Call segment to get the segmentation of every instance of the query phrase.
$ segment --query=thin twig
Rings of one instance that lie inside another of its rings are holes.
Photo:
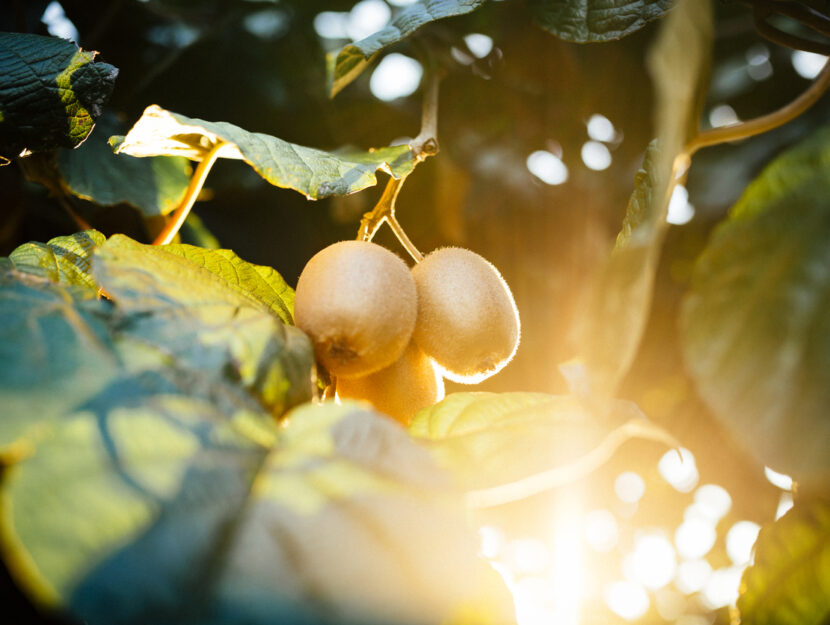
[[[414,260],[417,264],[423,260],[423,256],[422,254],[409,238],[405,231],[398,221],[393,211],[387,218],[386,222],[390,227],[402,245]]]
[[[686,155],[690,156],[701,148],[743,139],[763,133],[783,125],[797,117],[816,103],[830,86],[830,60],[828,60],[819,74],[809,88],[791,102],[774,112],[752,120],[730,126],[713,129],[700,133],[690,141],[685,150]]]
[[[187,190],[181,202],[162,231],[154,238],[153,245],[162,245],[170,243],[182,226],[206,180],[207,176],[216,160],[222,147],[226,144],[219,141],[204,157],[197,167],[191,179]]]
[[[363,215],[356,239],[370,242],[383,222],[388,224],[402,245],[417,263],[423,260],[423,255],[409,238],[397,220],[395,213],[396,200],[408,174],[396,178],[390,178],[381,197],[371,211]],[[420,129],[419,133],[409,144],[416,165],[439,151],[437,135],[439,82],[441,78],[438,73],[428,66],[428,79],[424,94]]]
[[[819,54],[826,55],[830,54],[830,46],[822,43],[802,38],[784,31],[772,25],[765,19],[769,16],[768,12],[761,10],[756,10],[754,20],[755,27],[758,33],[770,41],[777,44],[796,50],[802,50]]]

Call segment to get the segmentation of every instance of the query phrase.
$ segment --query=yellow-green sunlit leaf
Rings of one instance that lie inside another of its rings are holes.
[[[830,402],[830,318],[826,312],[830,291],[830,203],[830,183],[827,173],[830,162],[830,127],[826,127],[777,158],[744,193],[725,222],[717,229],[695,266],[691,289],[684,303],[681,328],[686,362],[704,399],[721,419],[764,464],[798,479],[830,469],[827,442],[830,438],[830,424],[826,409]]]
[[[637,351],[649,314],[657,265],[667,225],[666,217],[673,184],[672,177],[676,159],[694,133],[699,120],[701,86],[708,77],[712,31],[711,5],[709,0],[681,0],[662,24],[660,34],[648,57],[649,67],[655,86],[657,139],[648,147],[642,168],[636,175],[634,191],[629,202],[623,226],[610,257],[598,273],[586,311],[579,325],[577,364],[567,375],[574,391],[613,396],[620,381],[627,371]]]
[[[425,439],[441,464],[451,470],[461,487],[470,492],[468,499],[473,506],[494,505],[533,495],[580,479],[605,463],[622,443],[632,438],[650,439],[673,446],[674,440],[661,429],[647,420],[633,403],[617,400],[585,402],[574,396],[557,396],[538,393],[496,393],[473,392],[452,394],[434,406],[418,412],[409,427],[410,433],[417,438]]]
[[[330,54],[327,60],[327,69],[330,95],[334,96],[357,77],[367,66],[375,55],[389,46],[401,41],[426,24],[441,19],[469,13],[483,5],[486,0],[420,0],[405,9],[385,28],[361,40],[346,46],[337,52]]]
[[[144,215],[150,216],[170,213],[177,207],[184,195],[190,181],[190,166],[186,158],[161,156],[141,159],[123,154],[114,154],[108,143],[109,136],[122,132],[121,125],[111,116],[105,114],[99,121],[96,128],[84,143],[75,150],[62,150],[58,152],[57,162],[64,188],[75,195],[104,206],[126,203],[138,208]]]
[[[125,137],[112,137],[110,141],[117,153],[142,157],[155,156],[181,156],[200,161],[218,144],[223,144],[218,157],[244,160],[261,176],[271,184],[303,193],[310,199],[354,193],[377,183],[376,173],[379,168],[396,178],[407,175],[414,166],[412,151],[405,145],[385,147],[363,151],[350,149],[330,152],[289,143],[278,138],[260,133],[252,133],[226,122],[209,122],[169,112],[156,105],[150,105]]]
[[[823,625],[830,615],[830,501],[826,498],[806,498],[800,501],[778,521],[762,529],[755,544],[754,563],[744,574],[741,585],[741,593],[737,604],[743,625]]]
[[[56,237],[45,243],[32,242],[21,245],[10,254],[9,259],[16,270],[39,276],[55,283],[84,286],[93,289],[97,288],[90,272],[91,257],[95,248],[103,244],[107,237],[95,230],[88,230],[71,235]]]
[[[334,613],[338,622],[430,624],[449,621],[461,605],[485,601],[489,618],[464,624],[511,622],[488,580],[493,573],[476,555],[475,535],[467,529],[464,509],[428,453],[394,423],[355,404],[307,405],[294,411],[279,429],[267,416],[176,394],[167,386],[138,385],[138,399],[80,408],[28,459],[9,473],[3,490],[2,533],[15,572],[28,588],[92,625],[144,622],[207,622],[219,624],[330,623]]]

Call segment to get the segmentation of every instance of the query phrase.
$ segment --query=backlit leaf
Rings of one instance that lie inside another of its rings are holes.
[[[213,148],[220,143],[224,144],[219,153],[220,157],[244,160],[271,184],[303,193],[310,199],[353,193],[377,183],[376,172],[379,168],[396,178],[408,174],[414,166],[412,151],[405,145],[359,151],[329,152],[290,143],[269,135],[249,132],[226,122],[208,122],[179,115],[153,105],[146,108],[142,116],[125,137],[113,137],[111,141],[117,153],[142,157],[163,155],[185,157],[200,161]]]
[[[575,392],[596,394],[612,397],[635,356],[649,315],[656,271],[667,225],[668,204],[674,184],[672,177],[676,159],[694,133],[699,120],[701,87],[707,78],[712,37],[712,18],[710,0],[681,0],[663,23],[656,43],[649,53],[648,64],[655,86],[657,139],[647,149],[643,165],[635,178],[635,188],[628,205],[622,229],[609,258],[599,271],[593,284],[587,308],[578,327],[579,345],[576,360],[563,368]]]
[[[138,208],[144,215],[150,216],[170,213],[179,205],[189,184],[190,176],[190,165],[186,159],[179,157],[168,157],[138,158],[122,154],[114,154],[108,143],[108,137],[121,131],[120,124],[109,115],[104,115],[99,121],[95,130],[83,144],[74,150],[60,150],[57,161],[64,188],[75,195],[104,206],[126,203]]]
[[[830,318],[826,312],[830,295],[830,178],[830,127],[826,127],[777,158],[745,192],[726,221],[717,230],[697,262],[690,291],[683,306],[682,327],[685,359],[702,395],[715,412],[765,464],[797,478],[830,469],[827,442],[830,438],[830,421],[825,407],[830,405]]]
[[[645,438],[672,445],[672,438],[646,419],[635,405],[624,401],[585,401],[574,396],[557,396],[538,393],[493,393],[474,392],[452,394],[434,406],[418,412],[408,428],[413,436],[431,441],[430,446],[442,466],[449,468],[464,489],[471,490],[469,500],[473,506],[491,506],[530,496],[555,487],[571,483],[585,476],[606,462],[620,445],[631,438]]]
[[[644,27],[647,23],[660,17],[671,8],[674,0],[528,0],[536,22],[543,28],[564,40],[581,43],[610,41],[622,38]]]
[[[487,0],[421,0],[404,9],[389,25],[367,37],[344,47],[336,53],[331,53],[327,60],[329,90],[332,97],[357,77],[367,66],[374,55],[388,47],[403,40],[428,23],[445,18],[470,13],[484,4]]]
[[[93,61],[96,53],[81,50],[71,42],[59,38],[17,33],[0,33],[0,156],[15,157],[24,149],[34,152],[63,147],[73,148],[82,142],[90,132],[113,88],[118,71],[113,65]]]
[[[779,520],[761,530],[754,548],[754,562],[743,575],[740,596],[737,603],[743,625],[823,625],[830,616],[830,502],[825,498],[805,499],[796,502],[795,506]]]

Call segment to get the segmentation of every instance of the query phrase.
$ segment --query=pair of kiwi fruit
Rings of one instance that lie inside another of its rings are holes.
[[[487,260],[472,251],[455,247],[441,248],[429,254],[411,270],[401,258],[380,245],[364,241],[342,241],[326,247],[311,258],[300,275],[296,290],[294,315],[297,326],[311,336],[317,360],[337,379],[338,397],[368,400],[375,408],[407,424],[413,413],[442,399],[444,392],[443,377],[462,383],[477,383],[506,366],[518,347],[520,328],[518,313],[509,288],[497,270]]]

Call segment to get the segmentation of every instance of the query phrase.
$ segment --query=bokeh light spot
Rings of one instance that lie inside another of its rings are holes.
[[[567,168],[560,158],[550,152],[542,150],[538,150],[529,155],[526,162],[526,166],[532,174],[544,182],[550,185],[558,185],[567,181],[569,173]]]
[[[658,470],[662,477],[679,492],[690,492],[697,485],[699,478],[698,472],[693,454],[687,448],[681,448],[668,451],[663,455],[658,463]]]
[[[635,541],[634,550],[625,556],[623,563],[623,571],[627,580],[640,584],[650,589],[655,590],[664,586],[671,582],[675,575],[677,566],[675,551],[670,541],[663,534],[652,533],[639,536]]]
[[[689,195],[687,189],[682,185],[676,185],[673,190],[669,205],[666,219],[668,223],[675,225],[682,225],[689,222],[693,217],[695,213],[695,208],[688,200]]]
[[[703,559],[684,561],[679,565],[674,582],[675,586],[683,593],[690,594],[698,592],[704,588],[712,574],[712,566],[705,560]]]
[[[712,610],[734,605],[738,598],[740,582],[744,567],[732,567],[724,569],[716,569],[709,578],[701,593],[701,600],[705,607]]]
[[[49,33],[54,36],[69,40],[77,44],[79,40],[79,33],[75,25],[66,15],[63,6],[58,2],[54,0],[46,6],[41,18],[41,22],[46,26]]]
[[[348,28],[349,14],[344,12],[325,11],[316,15],[313,21],[314,29],[318,36],[325,39],[348,39],[348,34],[347,30]]]
[[[390,101],[410,95],[416,91],[420,83],[423,72],[423,68],[419,62],[407,56],[397,53],[391,53],[383,58],[373,72],[370,81],[370,89],[374,96],[383,101]]]
[[[631,471],[627,471],[620,474],[616,479],[614,485],[614,489],[617,496],[621,501],[628,503],[634,503],[640,500],[645,491],[645,482],[639,474]]]
[[[769,482],[783,490],[791,491],[793,487],[793,478],[785,474],[777,472],[765,465],[765,476]]]
[[[823,55],[800,50],[793,50],[791,60],[794,69],[803,78],[811,80],[817,77],[826,62],[828,57]]]
[[[701,486],[696,490],[694,498],[695,504],[705,517],[715,522],[719,520],[727,514],[731,508],[732,503],[732,499],[728,492],[721,486],[714,484],[706,484]]]
[[[601,171],[606,169],[611,165],[612,157],[608,148],[602,143],[595,141],[589,141],[582,145],[581,153],[581,157],[585,165],[590,169],[597,171]]]
[[[477,58],[484,58],[489,55],[493,48],[493,42],[492,38],[486,35],[478,33],[472,33],[465,36],[464,40],[467,47]]]
[[[587,131],[590,138],[595,141],[606,142],[610,142],[614,140],[616,135],[615,129],[611,121],[601,114],[593,114],[587,123]]]
[[[715,543],[717,537],[715,528],[712,523],[700,518],[691,518],[683,522],[677,529],[675,533],[675,543],[679,555],[684,558],[689,559],[694,559],[702,557],[711,550]]]
[[[612,513],[607,510],[599,509],[590,512],[585,518],[584,527],[584,534],[587,544],[594,550],[603,553],[607,552],[614,548],[617,544],[619,531],[616,519]]]
[[[638,619],[646,613],[650,604],[649,596],[643,586],[627,581],[618,581],[610,584],[605,588],[604,599],[610,610],[625,620],[632,621]]]
[[[391,17],[391,10],[387,4],[382,0],[362,0],[353,7],[349,13],[347,28],[347,34],[349,38],[355,41],[365,38],[386,26]]]
[[[729,557],[735,565],[745,565],[751,562],[752,554],[752,550],[761,527],[756,523],[749,521],[739,521],[732,526],[728,532],[726,538],[726,546]]]
[[[711,109],[708,116],[710,125],[715,128],[733,125],[739,122],[740,120],[734,109],[729,104],[719,104]]]

